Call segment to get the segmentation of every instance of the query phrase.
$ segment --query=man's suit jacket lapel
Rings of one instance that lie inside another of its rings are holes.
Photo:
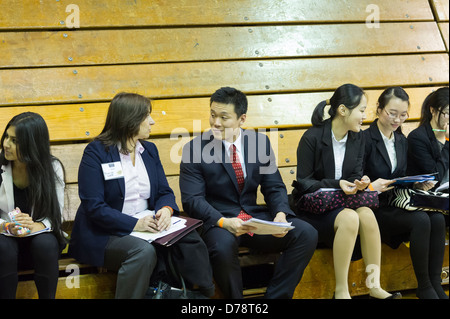
[[[242,135],[241,139],[242,145],[242,149],[244,154],[244,158],[246,174],[245,182],[244,186],[243,191],[244,192],[247,185],[249,185],[248,181],[252,180],[253,170],[254,172],[253,165],[256,165],[256,162],[257,161],[259,141],[257,140],[258,136],[256,134],[255,138],[253,138],[249,137],[246,130],[241,130]],[[253,141],[255,144],[250,147],[249,142],[249,141]],[[250,156],[249,152],[250,149],[255,153]],[[254,163],[253,159],[255,159],[256,161]],[[250,158],[252,158],[252,161],[250,161]]]
[[[209,153],[212,149],[212,159],[214,163],[221,163],[227,173],[233,184],[235,189],[239,194],[238,184],[236,174],[232,165],[231,160],[228,155],[228,151],[225,148],[223,141],[217,139],[213,137],[212,133],[209,130],[206,134],[210,134],[210,136],[206,136],[204,139],[205,146],[202,148],[202,152],[206,147],[208,147],[207,151],[201,156],[208,156],[211,154]],[[247,170],[247,179],[248,177],[248,168]],[[246,153],[244,158],[247,158]],[[247,148],[244,148],[245,152]],[[247,169],[247,163],[246,166]]]

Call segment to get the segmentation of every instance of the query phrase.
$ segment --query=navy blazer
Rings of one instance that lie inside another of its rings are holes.
[[[339,181],[335,179],[335,165],[331,129],[331,120],[327,119],[322,126],[314,126],[310,128],[305,132],[300,140],[297,150],[297,178],[294,182],[295,187],[292,193],[294,200],[298,200],[303,194],[313,192],[321,188],[340,188]],[[363,175],[364,140],[361,132],[355,132],[349,131],[346,146],[342,170],[342,178],[352,183],[356,180],[360,180]]]
[[[267,220],[273,220],[278,212],[283,212],[289,215],[295,215],[289,206],[286,187],[276,166],[276,161],[267,136],[251,130],[241,130],[246,173],[245,184],[241,194],[238,189],[237,178],[222,141],[215,139],[210,131],[195,138],[184,146],[180,171],[180,186],[183,208],[192,218],[202,219],[205,231],[216,224],[219,219],[223,217],[229,218],[237,217],[241,209],[256,218]],[[268,207],[257,205],[257,192],[259,185]]]
[[[406,176],[407,161],[408,143],[406,137],[401,133],[395,131],[394,134],[397,165],[396,169],[391,174],[392,167],[386,147],[380,131],[377,125],[377,119],[363,133],[365,141],[364,173],[366,175],[373,181],[379,178],[388,179],[394,179],[400,177]]]
[[[110,236],[123,236],[131,233],[137,222],[136,218],[122,213],[125,193],[125,183],[124,178],[105,180],[102,169],[100,164],[120,161],[120,155],[117,147],[105,147],[102,142],[95,140],[85,148],[79,169],[78,178],[79,195],[81,200],[74,223],[69,248],[69,254],[81,262],[101,267],[104,262],[104,251]],[[157,211],[165,206],[170,206],[177,214],[179,210],[176,204],[174,194],[168,183],[155,145],[151,142],[141,141],[145,150],[141,155],[147,171],[151,186],[151,193],[148,203],[149,209]]]
[[[407,138],[408,142],[408,163],[407,174],[412,175],[438,173],[436,180],[441,181],[449,167],[449,141],[446,141],[442,150],[439,145],[431,126],[429,123],[425,123],[409,133]]]

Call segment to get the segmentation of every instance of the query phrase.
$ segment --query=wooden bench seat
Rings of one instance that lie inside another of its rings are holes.
[[[60,259],[59,266],[60,274],[55,299],[110,299],[114,298],[117,274],[111,272],[103,272],[96,267],[89,265],[78,263],[75,259],[65,256]],[[19,281],[16,295],[18,299],[38,299],[38,294],[32,275],[34,271],[30,271],[23,271],[19,273]]]
[[[167,2],[148,3],[144,2],[124,2],[120,0],[112,0],[101,4],[93,0],[77,0],[77,4],[82,14],[80,18],[80,27],[95,29],[103,28],[158,27],[164,26],[221,25],[286,24],[298,23],[365,22],[368,16],[367,7],[372,4],[373,0],[347,0],[344,5],[334,2],[309,0],[300,2],[296,0],[268,1],[258,1],[246,0],[237,2],[231,1],[213,1],[191,0],[175,5]],[[56,30],[67,29],[65,22],[67,16],[66,9],[67,3],[63,1],[42,2],[37,6],[29,6],[18,0],[14,5],[2,2],[0,7],[3,17],[0,21],[0,29],[6,30],[17,29],[28,29],[32,30],[49,29]],[[409,21],[433,20],[433,13],[427,0],[420,0],[398,1],[381,0],[377,2],[381,21]]]
[[[155,98],[183,98],[189,96],[208,96],[223,84],[239,88],[248,94],[269,94],[281,92],[292,92],[330,90],[350,81],[364,88],[384,87],[393,85],[408,86],[434,86],[448,84],[449,61],[447,52],[431,54],[364,56],[315,59],[311,58],[243,61],[170,63],[156,64],[89,66],[67,68],[5,69],[0,72],[0,80],[3,90],[0,100],[0,105],[24,105],[93,102],[112,99],[115,94],[124,91],[131,91]],[[406,73],[412,64],[416,66],[415,73]],[[217,84],[217,77],[220,73],[221,80]],[[158,74],[158,77],[151,77],[150,74]],[[335,72],[335,70],[346,70],[346,72]],[[120,75],[121,81],[114,81]]]
[[[113,272],[99,272],[96,267],[80,264],[71,258],[65,258],[60,260],[60,275],[56,297],[58,299],[109,299],[114,298],[116,279],[117,275]],[[305,271],[301,281],[294,292],[293,299],[330,299],[333,295],[335,284],[332,250],[325,248],[317,248]],[[382,243],[381,286],[388,291],[408,290],[417,288],[417,284],[409,253],[409,248],[405,245],[401,245],[398,249],[394,250]],[[359,296],[368,294],[366,283],[367,276],[364,263],[361,259],[351,263],[349,271],[349,284],[351,296]],[[240,263],[243,268],[264,264],[274,264],[278,258],[278,254],[250,254],[248,249],[242,248],[240,252]],[[34,299],[38,297],[34,282],[31,278],[22,278],[32,272],[22,272],[18,287],[17,295],[19,299]],[[244,298],[261,297],[265,291],[265,287],[249,288],[244,290]],[[443,275],[447,279],[443,284],[448,285],[449,249],[448,243],[445,248],[445,252],[443,268],[447,269]],[[75,280],[66,276],[73,275],[71,271],[67,271],[67,265],[79,267],[81,273]],[[214,298],[223,297],[218,289]],[[74,287],[74,280],[78,281],[79,287]]]
[[[191,28],[103,30],[70,30],[33,32],[0,32],[0,42],[4,43],[0,48],[0,55],[3,61],[0,68],[74,66],[125,64],[141,63],[145,61],[150,63],[228,60],[233,59],[248,59],[296,57],[345,56],[365,55],[445,52],[437,22],[424,21],[407,23],[392,22],[384,23],[381,29],[368,28],[365,23],[351,24],[297,25],[266,26],[216,27]],[[353,34],[353,37],[343,37],[337,40],[335,34]],[[165,40],[169,38],[176,38],[178,44]],[[86,46],[86,43],[96,43],[96,46]],[[58,50],[59,46],[64,46],[65,50]],[[334,45],[323,45],[328,42]],[[229,46],[232,38],[233,45]]]
[[[49,128],[51,141],[55,144],[62,144],[68,148],[78,148],[77,144],[69,143],[73,141],[85,141],[98,135],[102,130],[110,102],[104,103],[91,103],[33,106],[18,106],[0,107],[0,130],[3,130],[5,125],[14,115],[28,111],[37,112],[44,117]],[[333,94],[330,90],[323,92],[317,92],[282,94],[252,95],[248,97],[249,102],[248,117],[244,127],[253,129],[274,128],[280,129],[299,128],[306,128],[310,126],[310,120],[313,109],[319,102],[328,98]],[[170,137],[176,138],[179,134],[203,131],[209,127],[209,98],[167,99],[157,99],[152,102],[152,116],[156,123],[152,128],[151,138]],[[419,119],[422,102],[429,93],[438,88],[436,85],[429,87],[421,87],[405,88],[411,99],[410,116],[410,121]],[[367,122],[373,121],[376,117],[376,101],[383,90],[377,89],[367,89],[368,101]]]

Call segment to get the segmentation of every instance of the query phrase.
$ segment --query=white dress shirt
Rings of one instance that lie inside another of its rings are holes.
[[[380,132],[382,137],[388,154],[391,164],[391,173],[393,173],[397,167],[397,162],[395,146],[395,137],[393,133],[392,136],[390,139]]]
[[[148,198],[150,198],[150,194],[151,186],[147,171],[141,156],[144,150],[142,144],[138,141],[135,148],[135,165],[133,165],[130,155],[125,155],[119,152],[124,176],[125,186],[125,194],[124,203],[122,211],[125,214],[132,216],[148,208]]]
[[[241,135],[242,137],[242,129],[240,129],[240,133],[234,143],[229,142],[223,139],[223,143],[228,156],[229,159],[230,157],[230,164],[232,161],[230,155],[230,145],[234,144],[236,148],[236,152],[239,158],[244,176],[244,180],[246,177],[246,169],[244,156],[243,151],[242,140]]]
[[[337,141],[333,132],[334,131],[331,131],[332,135],[332,141],[333,149],[335,164],[335,178],[336,180],[340,180],[342,176],[342,171],[343,163],[345,155],[347,138],[348,138],[348,133],[346,134],[344,138],[339,141]]]

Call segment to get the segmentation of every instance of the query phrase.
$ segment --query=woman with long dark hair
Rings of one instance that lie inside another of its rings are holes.
[[[419,127],[412,131],[408,135],[408,174],[414,175],[419,174],[434,173],[438,173],[436,179],[439,183],[435,186],[449,181],[449,87],[443,87],[429,94],[423,102]]]
[[[293,194],[294,200],[298,200],[303,194],[310,193],[322,188],[336,188],[341,189],[347,194],[355,194],[358,190],[363,190],[369,185],[370,181],[368,177],[363,175],[364,140],[360,131],[365,115],[365,110],[367,106],[367,99],[363,90],[354,84],[345,84],[336,89],[332,97],[328,101],[323,101],[316,106],[311,119],[313,126],[305,132],[299,143],[297,151],[297,177]],[[356,209],[342,207],[320,215],[297,210],[298,216],[312,225],[319,231],[319,242],[333,249],[333,258],[336,282],[335,291],[335,299],[350,299],[348,284],[348,273],[351,260],[363,258],[366,265],[377,270],[372,276],[373,281],[370,288],[370,295],[375,298],[384,299],[390,298],[395,299],[400,298],[400,294],[390,294],[380,287],[381,242],[378,225],[371,209],[367,207],[360,207]],[[324,110],[329,104],[329,112],[330,118],[324,120]],[[359,234],[360,241],[356,242]]]
[[[81,262],[118,271],[115,298],[144,298],[150,285],[150,281],[157,280],[159,271],[170,273],[160,261],[165,260],[167,250],[140,238],[130,235],[134,231],[153,233],[170,228],[171,216],[179,213],[174,194],[169,185],[155,144],[147,141],[152,127],[155,123],[151,117],[151,101],[142,95],[131,93],[119,93],[111,101],[103,130],[85,149],[79,169],[78,185],[81,202],[76,215],[69,247],[69,253]],[[209,297],[214,293],[214,287],[207,249],[197,232],[193,231],[175,243],[171,248],[173,263],[189,287],[197,286],[202,294]],[[148,210],[155,214],[139,218],[137,214]]]
[[[61,250],[64,246],[65,240],[61,227],[64,202],[64,170],[60,161],[51,155],[48,128],[43,118],[38,113],[26,112],[13,117],[7,125],[1,139],[0,163],[2,167],[2,173],[0,179],[0,214],[0,298],[15,298],[18,281],[18,269],[34,268],[34,278],[38,292],[40,298],[55,298],[59,273],[58,260]]]
[[[418,283],[417,296],[422,299],[448,298],[441,286],[441,273],[444,255],[445,239],[445,223],[444,216],[439,212],[409,211],[388,205],[389,191],[393,188],[392,184],[396,178],[405,176],[408,163],[408,141],[401,131],[401,126],[408,117],[409,101],[409,95],[400,87],[392,87],[385,90],[380,96],[377,103],[377,111],[378,119],[373,122],[368,129],[363,132],[365,139],[365,150],[364,173],[371,177],[373,189],[379,192],[380,206],[374,212],[380,228],[382,241],[394,249],[398,248],[404,241],[409,241],[411,259]],[[427,190],[434,186],[431,182],[415,183],[414,188]]]

